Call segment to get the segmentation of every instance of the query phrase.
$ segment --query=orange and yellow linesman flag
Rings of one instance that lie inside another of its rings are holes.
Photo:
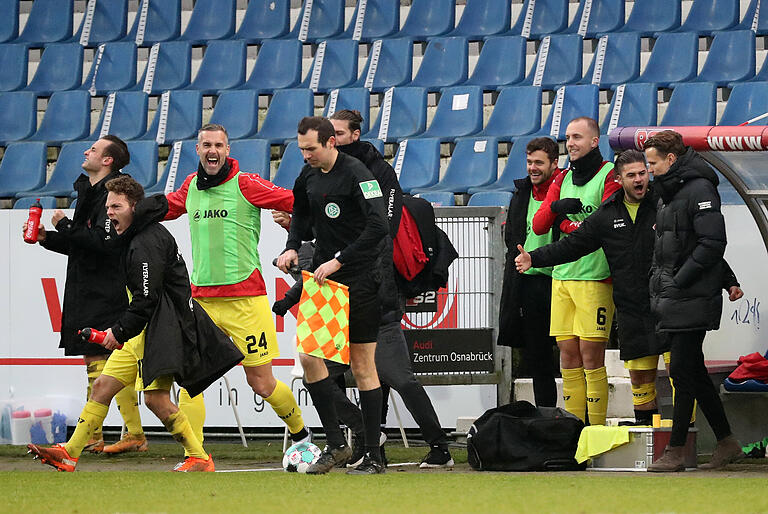
[[[314,279],[313,274],[302,270],[303,284],[303,289],[299,304],[296,328],[298,352],[342,363],[349,364],[349,314],[350,310],[348,286],[329,280],[324,281],[323,286],[319,286]]]

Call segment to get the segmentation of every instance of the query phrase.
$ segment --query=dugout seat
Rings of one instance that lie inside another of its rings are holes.
[[[358,80],[354,83],[354,87],[365,87],[374,92],[381,92],[391,87],[408,84],[412,78],[413,46],[410,38],[389,38],[380,40],[374,43],[369,53],[366,63]],[[371,65],[375,54],[377,59],[372,72]],[[375,49],[379,46],[379,50]]]
[[[30,208],[38,199],[32,195],[31,197],[26,197],[16,200],[13,206],[13,209],[22,209],[26,210]],[[41,206],[42,204],[43,209],[57,209],[57,199],[52,196],[41,196],[39,199]]]
[[[79,89],[90,91],[95,96],[105,96],[111,92],[125,90],[135,86],[137,78],[137,46],[131,42],[114,42],[104,44],[95,50],[93,61],[89,72]]]
[[[510,30],[511,15],[510,0],[467,0],[463,13],[455,28],[446,35],[464,37],[471,41],[481,40],[486,37],[504,33]]]
[[[620,29],[623,26],[625,18],[625,0],[580,0],[579,5],[572,22],[563,33],[570,34],[576,34],[580,32],[582,23],[586,21],[586,32],[582,35],[588,39],[596,38],[598,34],[613,32]],[[585,5],[589,2],[591,8],[587,14],[587,19],[584,21]]]
[[[82,32],[88,20],[88,12],[89,2],[86,2],[86,10],[79,27],[75,34],[66,41],[71,42],[77,42],[89,47],[94,47],[100,44],[119,40],[126,35],[127,26],[128,0],[98,0],[93,5],[93,16],[90,23],[88,38],[82,41]]]
[[[144,91],[151,95],[158,95],[167,90],[180,89],[185,87],[190,83],[191,69],[191,46],[189,42],[183,41],[172,41],[168,42],[157,43],[157,57],[153,67],[152,53],[150,49],[150,57],[142,75],[135,86],[130,90]],[[152,69],[151,81],[147,81],[148,71]]]
[[[368,139],[375,138],[384,140],[386,142],[393,142],[399,139],[412,137],[423,132],[426,128],[427,108],[427,92],[425,88],[413,87],[393,87],[391,95],[391,103],[387,117],[381,115],[387,111],[386,94],[379,111],[379,113],[369,132],[362,136]],[[388,121],[382,126],[382,118]]]
[[[421,137],[436,137],[443,141],[452,141],[456,138],[476,134],[482,130],[483,118],[483,93],[482,88],[475,86],[458,86],[442,89],[440,97],[432,122]]]
[[[634,3],[628,19],[624,25],[615,32],[632,32],[637,34],[642,37],[651,37],[656,33],[670,31],[679,28],[681,22],[682,0],[642,0]]]
[[[416,188],[411,190],[412,193],[441,192],[466,193],[470,188],[487,185],[497,180],[498,140],[494,138],[477,138],[469,137],[457,139],[453,153],[442,179],[432,186],[424,188]]]
[[[401,37],[408,37],[418,41],[424,41],[428,38],[443,35],[454,29],[455,21],[455,0],[413,0],[406,19],[398,34]]]
[[[370,119],[370,95],[368,90],[364,88],[344,88],[329,92],[323,112],[323,117],[329,117],[334,113],[345,109],[356,110],[360,112],[363,119],[361,126],[361,134],[365,134],[369,131]],[[333,106],[333,113],[329,110]]]
[[[613,161],[614,159],[615,153],[613,149],[610,145],[609,137],[605,134],[601,134],[599,142],[599,147],[602,156],[604,160],[609,161]]]
[[[133,42],[140,47],[147,47],[156,43],[174,40],[179,37],[181,24],[181,0],[141,0],[138,6],[137,14],[131,27],[123,41]],[[142,14],[146,11],[144,18],[143,32],[138,31],[142,24]]]
[[[655,126],[657,122],[657,89],[654,84],[644,83],[632,83],[618,86],[614,92],[609,109],[601,126],[601,133],[607,134],[616,127],[641,126]],[[620,97],[621,101],[618,106],[616,104]],[[615,115],[614,119],[614,111],[618,111]]]
[[[0,20],[0,43],[5,43],[14,40],[18,37],[19,21],[19,0],[0,0],[0,12],[4,13]]]
[[[36,132],[28,140],[47,142],[49,146],[60,146],[62,142],[85,139],[89,135],[90,129],[90,95],[85,91],[57,91],[51,96],[43,117]]]
[[[344,31],[344,10],[345,4],[344,0],[314,0],[311,4],[311,12],[307,12],[308,3],[304,0],[299,15],[290,33],[284,36],[289,39],[297,39],[305,43],[312,43],[336,37]],[[304,22],[308,15],[308,23]]]
[[[304,117],[313,115],[314,99],[311,89],[284,89],[275,91],[266,114],[256,138],[268,140],[272,144],[283,144],[285,140],[297,138],[297,127],[300,120]]]
[[[0,93],[0,146],[6,146],[8,142],[17,141],[27,138],[35,132],[37,124],[37,112],[36,107],[37,101],[37,97],[35,93],[26,91],[18,92],[6,92]]]
[[[129,174],[146,189],[156,183],[158,170],[158,147],[156,142],[152,141],[128,141],[127,145],[130,156],[130,161],[128,165],[123,168],[123,172]]]
[[[761,36],[768,35],[768,6],[761,0],[751,0],[742,19],[741,23],[732,28],[735,30],[752,30],[754,26],[756,35]],[[760,7],[758,10],[758,4]],[[1,35],[0,40],[2,40]]]
[[[398,175],[400,186],[404,193],[410,193],[413,189],[430,187],[439,181],[440,163],[440,140],[436,138],[424,138],[405,140],[401,141],[396,152],[392,165]]]
[[[526,64],[526,39],[519,36],[491,36],[485,39],[473,72],[464,84],[481,86],[485,90],[492,90],[520,82],[525,78]]]
[[[286,146],[274,178],[272,181],[274,184],[287,189],[293,189],[296,179],[299,175],[305,163],[302,153],[298,148],[297,142],[291,141]]]
[[[548,116],[537,135],[548,135],[560,141],[565,140],[565,134],[568,122],[576,117],[587,116],[599,121],[599,90],[597,86],[591,85],[573,85],[564,86],[557,91],[553,106]],[[558,117],[556,106],[559,95],[563,95],[562,109]]]
[[[138,138],[145,134],[147,130],[148,110],[148,96],[140,91],[119,91],[114,93],[113,105],[108,127],[105,133],[114,135],[126,141]],[[105,103],[98,121],[89,139],[96,140],[100,137],[110,101],[108,96]]]
[[[744,123],[753,118],[768,112],[768,82],[753,82],[734,85],[727,103],[720,119],[717,125],[734,126]],[[768,125],[768,118],[764,118],[753,123],[753,125]]]
[[[731,82],[739,82],[751,79],[755,74],[755,59],[756,45],[754,33],[750,30],[730,30],[715,34],[706,59],[700,72],[693,82],[714,82],[720,87],[724,87]]]
[[[431,204],[436,207],[450,207],[455,206],[455,197],[453,193],[449,192],[436,191],[434,192],[425,192],[417,194],[416,196],[423,199],[428,201]]]
[[[147,132],[137,139],[144,140],[154,140],[161,144],[173,141],[195,138],[198,130],[202,125],[202,96],[199,91],[185,90],[168,91],[167,100],[161,96],[154,118]],[[163,111],[163,105],[164,101],[168,101],[167,118],[163,128],[160,123]]]
[[[24,43],[33,48],[39,48],[49,43],[58,42],[71,38],[73,31],[74,0],[35,0],[31,5],[27,21],[19,37],[11,42]]]
[[[62,43],[48,45],[43,52],[36,71],[29,84],[25,87],[23,91],[32,91],[41,96],[49,96],[54,92],[74,89],[80,86],[82,78],[83,54],[83,47],[77,43]]]
[[[210,40],[229,39],[235,34],[236,12],[236,0],[196,0],[188,23],[185,30],[178,39],[182,41],[187,41],[194,45],[208,44]]]
[[[301,80],[302,64],[302,44],[297,40],[265,40],[259,50],[253,69],[247,81],[237,89],[249,89],[256,90],[261,94],[271,94],[276,90],[297,87]]]
[[[27,83],[28,73],[28,51],[26,45],[22,44],[7,44],[0,44],[0,69],[4,71],[0,75],[0,91],[4,92],[18,90],[25,87]]]
[[[230,140],[250,138],[258,131],[258,91],[252,90],[238,90],[236,91],[222,91],[218,96],[209,122],[226,126]]]
[[[240,170],[244,172],[254,173],[259,175],[266,180],[270,180],[270,146],[267,141],[259,139],[239,139],[230,142],[230,156],[238,161]]]
[[[370,42],[377,39],[389,38],[399,30],[400,24],[400,2],[397,0],[367,0],[366,4],[359,37],[355,38],[355,31],[359,14],[359,10],[362,2],[358,0],[349,23],[346,29],[339,37],[354,39],[363,42]]]
[[[467,192],[474,195],[481,192],[498,191],[512,192],[516,189],[514,181],[527,176],[526,147],[531,140],[542,136],[525,136],[516,139],[509,151],[508,158],[500,176],[493,182],[487,185],[469,188]]]
[[[547,35],[561,32],[567,28],[569,12],[568,0],[529,0],[525,0],[517,20],[510,30],[510,34],[515,35],[521,35],[529,39],[540,39]]]
[[[759,71],[755,75],[755,76],[750,79],[742,82],[763,82],[768,81],[768,59],[765,59]],[[733,88],[737,83],[729,83],[728,87]]]
[[[198,139],[192,139],[193,140],[176,141],[172,147],[162,175],[155,185],[147,189],[145,195],[163,194],[172,168],[175,172],[175,179],[173,182],[173,191],[178,190],[189,175],[196,172],[199,162],[199,157],[196,152],[195,147]],[[177,164],[174,170],[174,157],[177,152],[177,147],[179,156]]]
[[[286,35],[290,28],[290,0],[249,0],[241,25],[234,37],[251,45],[257,44]]]
[[[9,144],[5,150],[2,161],[0,161],[0,198],[7,198],[14,197],[17,193],[39,189],[44,185],[46,177],[46,162],[47,148],[44,142],[18,142]]]
[[[63,144],[53,171],[47,183],[39,189],[17,193],[16,198],[29,197],[49,196],[60,197],[67,197],[71,195],[72,191],[72,185],[77,178],[83,172],[81,165],[84,159],[84,152],[93,145],[93,141],[77,141]]]
[[[654,83],[659,87],[668,87],[671,83],[691,81],[696,75],[698,67],[698,36],[692,32],[684,33],[659,33],[645,69],[634,82]]]
[[[468,43],[465,37],[435,37],[429,41],[420,65],[410,85],[420,87],[425,87],[431,92],[438,91],[442,88],[461,84],[467,80],[468,70]]]
[[[700,36],[711,36],[717,31],[727,30],[739,23],[740,0],[694,0],[691,6],[687,16],[681,26],[673,32],[693,32]]]
[[[379,139],[361,139],[361,140],[369,143],[373,146],[383,155],[384,155],[385,151],[385,142]]]
[[[484,192],[473,193],[466,206],[481,206],[504,207],[508,207],[512,197],[512,193],[504,191],[482,191]]]
[[[324,93],[333,89],[345,87],[356,81],[357,77],[358,51],[358,42],[350,39],[340,39],[321,42],[316,52],[309,71],[300,87],[311,89],[315,92]],[[321,53],[324,44],[324,54]]]
[[[541,109],[542,95],[541,88],[532,86],[511,86],[501,88],[487,125],[477,136],[491,136],[496,137],[501,141],[510,141],[518,136],[534,133],[541,128]]]
[[[659,125],[664,126],[695,126],[714,125],[716,120],[716,96],[717,88],[715,83],[709,82],[697,82],[695,83],[681,83],[673,91],[665,113]]]
[[[213,95],[220,90],[226,90],[239,87],[245,82],[246,68],[246,46],[245,41],[237,40],[229,40],[227,41],[210,41],[206,47],[199,69],[194,79],[186,88],[198,90],[204,95]]]
[[[634,33],[616,33],[603,36],[599,42],[590,65],[580,84],[594,84],[605,90],[619,84],[633,81],[639,76],[640,68],[640,51],[641,47],[639,34]],[[602,45],[606,45],[601,52]],[[604,44],[602,38],[606,38]]]
[[[551,90],[566,84],[577,83],[582,77],[582,53],[583,41],[580,35],[574,34],[559,35],[545,36],[540,46],[533,66],[525,80],[518,85],[537,85],[546,90]],[[541,84],[536,84],[539,74]]]

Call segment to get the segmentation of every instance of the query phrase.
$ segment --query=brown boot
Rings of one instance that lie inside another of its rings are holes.
[[[665,449],[664,455],[658,460],[652,463],[646,470],[650,472],[677,472],[685,470],[684,459],[684,447],[671,447],[667,446]]]
[[[723,468],[728,464],[736,461],[744,457],[741,445],[737,439],[732,435],[724,438],[717,443],[710,462],[699,466],[700,469],[710,470]]]

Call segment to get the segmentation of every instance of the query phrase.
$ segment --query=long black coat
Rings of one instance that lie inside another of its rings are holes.
[[[198,394],[243,359],[243,355],[230,339],[217,327],[198,303],[191,298],[190,282],[186,266],[173,237],[160,222],[167,211],[167,201],[164,195],[157,195],[141,201],[137,206],[134,222],[122,236],[129,241],[123,259],[128,287],[132,295],[131,303],[112,329],[116,339],[122,343],[139,334],[146,327],[143,362],[140,370],[144,384],[147,385],[160,376],[173,375],[179,385],[186,388],[191,397]]]
[[[78,329],[90,327],[102,330],[110,327],[128,306],[124,273],[119,261],[123,247],[106,215],[106,182],[123,174],[114,171],[91,187],[88,176],[81,174],[72,186],[79,195],[72,220],[66,217],[59,221],[54,230],[47,230],[45,239],[41,244],[44,248],[68,256],[62,311],[61,337],[59,347],[65,349],[65,355],[102,355],[111,353],[99,345],[83,342],[77,334]]]

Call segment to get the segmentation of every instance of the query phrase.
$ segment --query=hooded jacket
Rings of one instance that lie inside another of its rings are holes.
[[[191,396],[197,395],[243,359],[243,355],[230,339],[218,328],[192,297],[186,265],[170,232],[159,223],[167,212],[168,204],[164,195],[157,195],[145,199],[137,204],[133,222],[121,236],[127,244],[122,260],[132,301],[112,329],[115,338],[122,343],[140,334],[145,327],[144,356],[140,371],[145,385],[161,376],[172,375],[180,386],[186,388]]]

